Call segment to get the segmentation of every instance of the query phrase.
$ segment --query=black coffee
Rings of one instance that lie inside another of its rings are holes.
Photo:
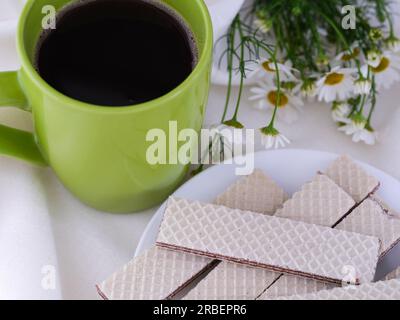
[[[171,91],[184,81],[192,71],[197,61],[197,52],[193,35],[181,18],[172,10],[156,1],[142,0],[82,0],[66,7],[57,15],[56,30],[44,31],[38,45],[36,55],[36,68],[46,82],[61,93],[78,100],[104,106],[128,106],[155,99]]]

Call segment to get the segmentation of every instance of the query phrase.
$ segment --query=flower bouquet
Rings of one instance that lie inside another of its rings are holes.
[[[297,119],[304,106],[305,102],[313,99],[328,104],[332,110],[332,118],[337,124],[338,130],[352,137],[353,142],[363,142],[369,145],[376,144],[377,134],[373,127],[373,117],[380,94],[391,87],[395,82],[400,80],[400,41],[394,29],[394,14],[391,9],[391,0],[332,0],[326,1],[304,0],[254,0],[250,6],[245,6],[233,21],[227,33],[218,41],[226,41],[226,48],[220,58],[219,63],[225,62],[228,75],[226,103],[219,128],[244,128],[239,118],[242,95],[247,79],[252,79],[255,84],[251,89],[250,99],[256,108],[267,111],[269,116],[265,127],[260,129],[263,143],[266,148],[275,148],[282,147],[290,143],[289,139],[278,130],[278,121],[283,121],[290,124]],[[238,96],[234,98],[232,92],[233,83],[232,78],[239,76]],[[234,105],[233,118],[227,119],[228,109]]]

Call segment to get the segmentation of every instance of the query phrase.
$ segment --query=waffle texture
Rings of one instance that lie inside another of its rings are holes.
[[[292,219],[308,223],[331,227],[350,211],[352,207],[356,204],[354,200],[334,182],[326,176],[322,175],[317,175],[312,181],[304,185],[303,186],[300,191],[295,193],[292,198],[285,202],[283,208],[277,211],[276,216],[284,218]]]
[[[204,300],[211,299],[235,299],[232,293],[236,294],[238,298],[256,299],[266,288],[271,287],[265,294],[266,296],[275,296],[285,294],[289,294],[306,293],[333,287],[333,286],[319,281],[292,276],[282,275],[278,273],[271,272],[271,277],[274,276],[273,280],[267,282],[265,286],[259,288],[250,295],[249,290],[241,281],[235,278],[240,274],[237,272],[232,272],[235,268],[239,268],[248,272],[248,276],[244,275],[239,275],[244,279],[249,279],[249,287],[257,277],[262,278],[265,271],[255,268],[248,268],[235,264],[233,268],[232,263],[224,263],[219,265],[212,271],[190,292],[187,298]],[[317,175],[312,181],[304,185],[299,192],[295,193],[293,197],[285,202],[283,208],[276,213],[275,216],[311,223],[324,226],[332,226],[342,218],[355,204],[354,200],[331,180],[327,176],[321,175]],[[228,273],[233,282],[224,283],[226,290],[222,286],[221,276]],[[232,288],[232,284],[240,282],[240,288]]]
[[[342,288],[337,288],[330,290],[325,290],[314,293],[302,295],[296,295],[288,297],[278,297],[277,300],[400,300],[400,280],[391,280],[389,281],[384,281],[373,283],[364,284],[359,286],[355,286]]]
[[[186,295],[184,299],[189,300],[253,300],[269,285],[280,275],[274,272],[259,268],[250,267],[230,262],[223,261],[216,267],[194,288]],[[234,184],[224,193],[217,198],[214,203],[235,209],[247,210],[269,215],[273,215],[277,209],[281,208],[283,203],[287,200],[288,196],[274,181],[260,170],[256,169],[253,174],[245,178],[239,180]]]
[[[184,297],[184,300],[254,300],[264,289],[272,284],[279,274],[265,269],[256,268],[226,261],[222,261],[216,268],[191,291]]]
[[[141,256],[133,260],[98,286],[100,295],[104,298],[111,299],[165,299],[172,297],[196,277],[212,268],[218,261],[205,257],[198,257],[185,253],[171,251],[159,248],[153,248]],[[220,204],[228,206],[239,205],[244,209],[251,210],[264,214],[272,214],[275,209],[281,206],[283,202],[287,197],[284,191],[274,182],[260,170],[256,170],[253,174],[239,180],[215,200]],[[249,279],[253,276],[258,280],[263,278],[269,272],[261,269],[255,269],[258,271],[240,272],[232,274]],[[250,286],[253,284],[259,286],[259,282],[248,281],[248,288],[240,287],[235,290],[238,295],[240,290],[258,290]],[[238,283],[241,279],[232,279]],[[174,270],[168,270],[172,265]],[[258,195],[253,197],[254,193]]]
[[[375,191],[376,191],[379,186],[379,181],[374,177],[370,175],[350,158],[347,156],[341,156],[327,169],[325,173],[331,179],[343,189],[358,203],[363,200]]]
[[[275,213],[278,209],[282,207],[283,202],[287,200],[288,196],[281,187],[280,187],[269,177],[263,173],[263,171],[256,169],[253,174],[247,177],[240,179],[215,200],[215,204],[222,205],[235,209],[246,210],[271,215]]]
[[[375,201],[368,199],[366,199],[348,216],[336,227],[336,229],[349,231],[363,234],[378,237],[381,241],[380,255],[383,256],[400,241],[400,219],[390,215],[384,211],[380,205]]]
[[[356,269],[356,282],[372,282],[377,262],[379,247],[379,242],[378,238],[333,229],[291,220],[261,215],[256,213],[177,198],[170,198],[167,207],[157,240],[157,244],[163,247],[240,263],[267,268],[273,271],[280,271],[335,283],[341,283],[343,277],[342,268],[350,266]]]
[[[134,259],[98,286],[99,293],[103,298],[111,300],[161,300],[171,298],[176,292],[187,284],[202,271],[211,267],[211,260],[207,258],[155,247],[148,250],[140,256]]]
[[[279,279],[262,294],[257,300],[269,300],[277,297],[284,296],[290,296],[294,295],[303,294],[313,293],[322,290],[329,290],[337,287],[337,285],[332,284],[311,279],[308,279],[296,276],[288,275],[282,275]]]
[[[292,219],[309,223],[330,227],[334,226],[337,222],[347,214],[356,203],[348,194],[329,178],[324,175],[317,175],[312,181],[304,185],[299,192],[295,193],[292,198],[285,203],[283,209],[278,211],[275,216]],[[336,287],[335,285],[311,279],[282,274],[277,281],[262,294],[259,298],[261,300],[267,300],[276,297],[310,293],[326,289],[330,289]]]

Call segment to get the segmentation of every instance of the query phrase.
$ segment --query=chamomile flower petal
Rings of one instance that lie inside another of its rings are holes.
[[[394,36],[392,36],[388,38],[385,40],[386,47],[391,51],[396,53],[399,52],[400,52],[400,39]]]
[[[347,121],[347,117],[348,117],[351,111],[351,107],[350,106],[347,102],[339,101],[334,101],[333,105],[332,106],[332,117],[335,122],[339,122],[344,123]]]
[[[277,136],[275,140],[275,149],[282,148],[289,144],[290,144],[290,140],[285,136],[282,134],[281,134]]]
[[[230,158],[234,155],[232,154],[233,146],[233,140],[234,132],[235,128],[222,124],[213,124],[207,128],[209,131],[209,136],[211,145],[201,152],[205,154],[201,156],[203,157],[208,154],[210,154],[213,163],[218,163]]]
[[[367,52],[367,64],[372,67],[374,68],[378,67],[381,62],[382,57],[382,53],[380,51],[376,50],[371,50]]]
[[[353,75],[355,72],[355,70],[351,68],[345,68],[335,67],[317,82],[318,92],[318,97],[319,101],[324,101],[328,103],[332,102],[336,100],[345,100],[349,98],[353,95],[354,89],[354,79]]]
[[[267,127],[260,130],[261,132],[261,142],[265,149],[270,149],[274,148],[275,149],[282,148],[291,143],[289,139],[274,128]]]
[[[385,52],[382,57],[380,63],[377,67],[368,67],[368,65],[364,65],[361,69],[362,73],[366,78],[369,68],[375,77],[376,86],[378,90],[382,88],[389,89],[392,85],[400,80],[400,57],[395,54],[389,52]]]
[[[277,115],[277,119],[285,122],[290,124],[297,120],[304,104],[302,100],[293,94],[288,91],[284,90],[281,91],[280,99],[278,104],[278,90],[276,87],[264,82],[259,82],[257,86],[252,88],[251,91],[254,94],[248,98],[254,102],[254,106],[256,109],[269,111],[269,114],[273,112],[277,103],[279,109]]]
[[[257,67],[250,75],[250,77],[255,77],[259,79],[265,79],[271,80],[276,77],[276,66],[278,67],[279,73],[280,81],[295,81],[297,80],[293,73],[297,71],[291,67],[293,66],[289,60],[284,63],[275,63],[270,59],[263,58],[257,61]]]
[[[357,79],[354,83],[354,93],[358,95],[366,95],[370,93],[372,86],[372,81],[367,79]]]
[[[357,44],[353,44],[350,49],[350,50],[339,53],[335,58],[335,60],[343,62],[348,62],[352,60],[357,58],[360,54],[360,49]]]
[[[353,134],[352,141],[356,143],[361,142],[363,142],[368,145],[372,145],[376,144],[377,140],[377,134],[374,132],[367,129],[363,129],[358,131]]]
[[[337,130],[344,132],[347,136],[348,135],[352,136],[352,141],[356,143],[363,142],[369,145],[374,145],[377,140],[377,134],[372,128],[368,128],[367,122],[364,117],[360,116],[361,115],[357,115],[350,119],[346,119],[342,122],[346,123]]]
[[[304,98],[312,98],[316,96],[317,92],[317,85],[315,80],[313,79],[306,79],[306,80],[299,82],[296,86],[293,91],[293,93],[300,93],[300,95]]]

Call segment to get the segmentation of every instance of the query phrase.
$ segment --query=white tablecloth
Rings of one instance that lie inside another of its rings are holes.
[[[88,299],[97,298],[94,285],[102,280],[117,268],[132,258],[136,246],[143,231],[156,209],[129,215],[101,213],[84,206],[71,196],[59,182],[50,169],[37,168],[16,160],[0,156],[0,299]],[[345,153],[375,166],[400,179],[400,90],[400,84],[379,97],[378,109],[374,122],[375,127],[381,132],[381,142],[373,147],[352,143],[349,138],[338,132],[331,120],[329,108],[321,104],[308,104],[299,122],[291,126],[279,126],[292,140],[291,147],[322,150],[339,153]],[[0,71],[16,69],[19,65],[15,47],[15,30],[17,18],[24,0],[0,0]],[[0,108],[0,123],[24,129],[32,129],[30,114],[10,108]],[[225,97],[225,87],[214,86],[211,91],[206,123],[215,123],[221,115]],[[256,128],[265,125],[266,116],[252,108],[245,98],[240,114],[240,120],[250,127]],[[232,0],[208,0],[209,4]]]

